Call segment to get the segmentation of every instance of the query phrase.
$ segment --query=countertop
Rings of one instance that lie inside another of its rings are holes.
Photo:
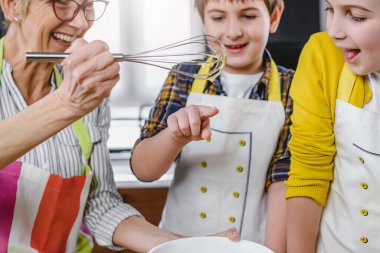
[[[137,179],[131,170],[129,161],[130,157],[130,152],[110,152],[112,166],[117,187],[120,189],[141,188],[160,188],[169,187],[173,177],[174,166],[171,167],[168,172],[159,179],[155,181],[151,182],[142,182]]]

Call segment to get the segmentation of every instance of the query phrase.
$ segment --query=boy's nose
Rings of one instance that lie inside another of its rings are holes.
[[[238,21],[234,20],[230,20],[228,23],[227,35],[230,39],[234,39],[242,36],[243,34],[243,30],[240,25]]]

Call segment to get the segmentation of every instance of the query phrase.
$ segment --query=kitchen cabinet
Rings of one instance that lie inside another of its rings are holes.
[[[165,203],[168,190],[168,188],[166,187],[158,188],[146,188],[124,189],[119,189],[119,192],[123,198],[124,202],[128,203],[133,206],[143,214],[146,220],[157,226],[161,218],[161,214]],[[95,245],[93,253],[110,253],[114,252],[114,251]],[[135,253],[132,251],[127,250],[121,252],[125,253]]]

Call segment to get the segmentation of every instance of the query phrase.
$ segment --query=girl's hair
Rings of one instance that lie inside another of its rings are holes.
[[[221,1],[219,0],[195,0],[194,3],[195,8],[197,9],[202,20],[204,19],[204,11],[206,4],[210,1]],[[264,2],[266,5],[270,15],[271,15],[273,11],[278,4],[284,0],[259,0]],[[251,0],[228,0],[226,1],[233,2],[242,2],[244,3],[248,1],[253,1]]]

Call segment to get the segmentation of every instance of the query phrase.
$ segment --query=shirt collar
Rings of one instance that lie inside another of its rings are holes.
[[[258,92],[260,97],[264,97],[267,98],[268,89],[270,80],[271,70],[271,64],[272,58],[270,53],[267,49],[264,51],[263,60],[263,75],[261,79],[259,81],[258,85],[254,86],[256,87],[255,91],[257,94]],[[208,81],[206,85],[206,89],[208,89],[211,85],[215,85],[219,94],[226,94],[222,87],[221,82],[220,76],[219,76],[212,82]],[[254,92],[254,90],[251,91]]]

